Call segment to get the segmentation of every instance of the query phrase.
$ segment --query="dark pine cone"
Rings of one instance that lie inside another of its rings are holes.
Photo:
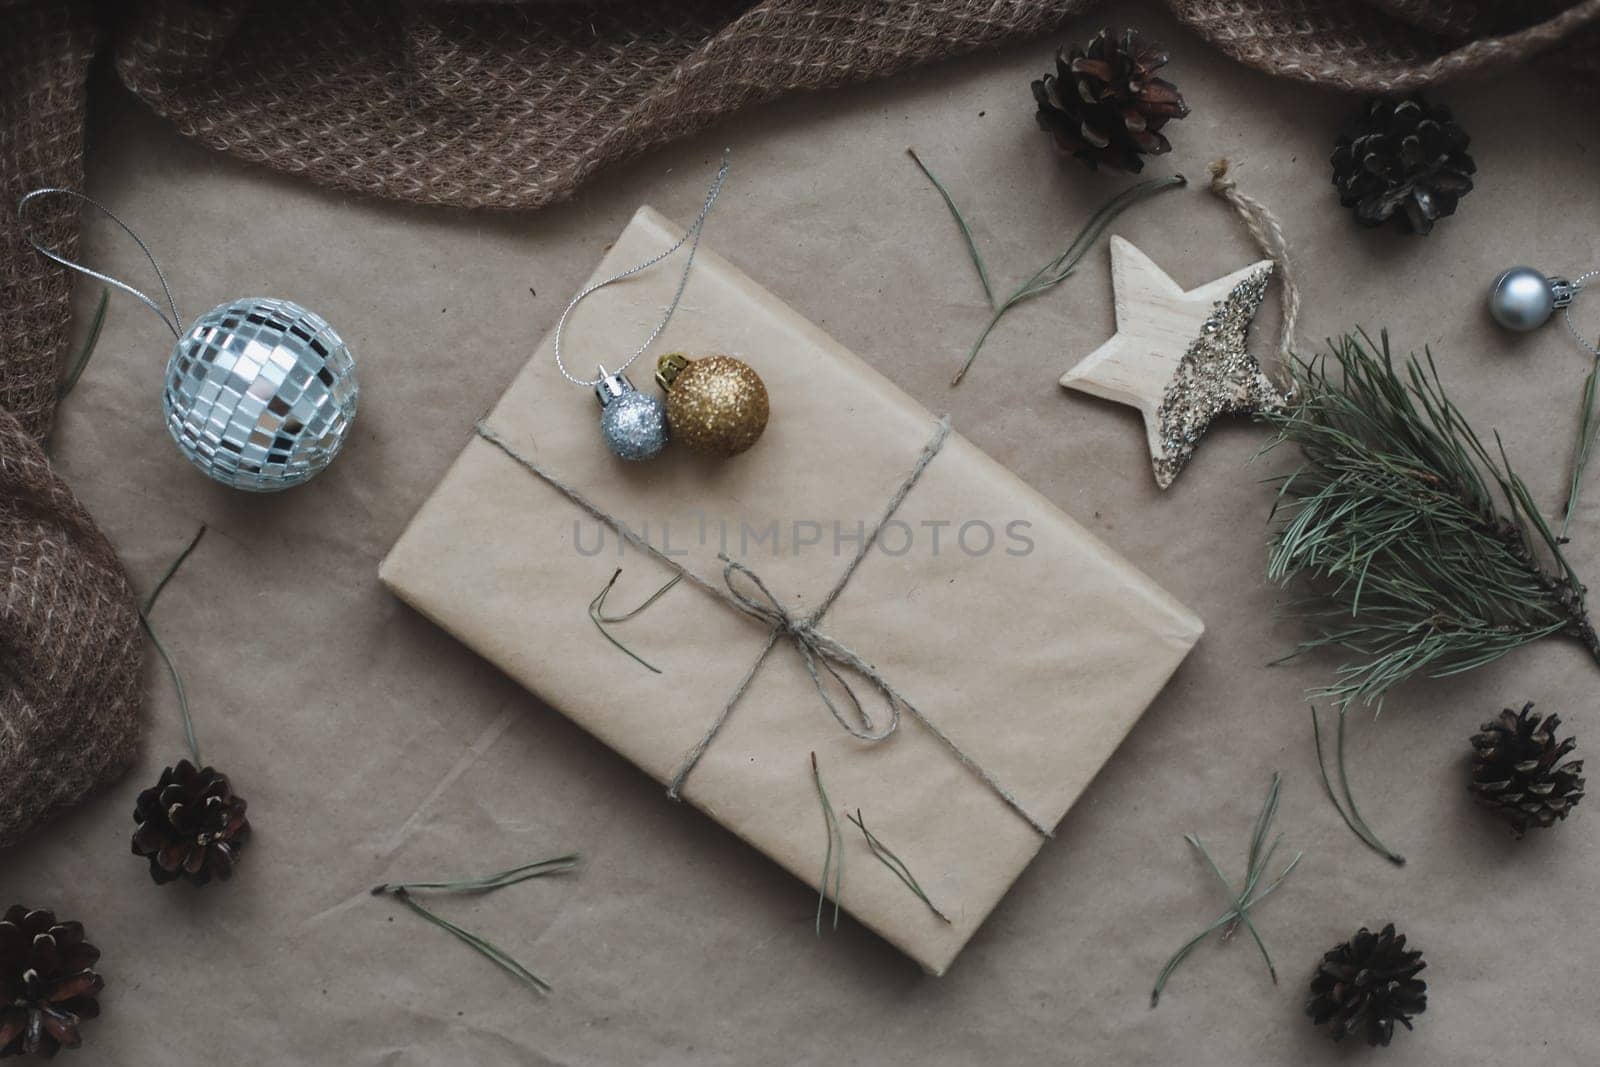
[[[1496,720],[1485,723],[1471,741],[1475,749],[1469,789],[1483,803],[1496,809],[1508,820],[1519,838],[1531,827],[1549,827],[1566,816],[1584,795],[1583,760],[1574,760],[1557,765],[1576,745],[1574,737],[1558,743],[1554,735],[1561,719],[1556,714],[1545,717],[1532,713],[1533,703],[1527,703],[1520,713],[1505,709]]]
[[[1101,167],[1120,172],[1139,172],[1143,166],[1142,155],[1167,153],[1172,145],[1159,131],[1171,119],[1182,119],[1190,112],[1176,86],[1154,75],[1170,58],[1159,45],[1145,42],[1137,32],[1129,28],[1116,38],[1104,29],[1085,48],[1057,54],[1055,72],[1031,83],[1038,106],[1036,120],[1063,153],[1076,157],[1094,171]]]
[[[1332,1036],[1336,1042],[1352,1034],[1362,1034],[1371,1046],[1390,1044],[1396,1021],[1412,1030],[1411,1018],[1426,1009],[1426,983],[1414,976],[1426,966],[1419,951],[1407,951],[1405,935],[1397,935],[1392,923],[1375,935],[1364,927],[1350,940],[1327,952],[1312,980],[1306,1010],[1316,1025],[1332,1022]]]
[[[1429,105],[1420,93],[1405,97],[1376,97],[1368,100],[1345,133],[1340,135],[1332,156],[1333,182],[1338,189],[1341,205],[1352,208],[1360,225],[1375,227],[1391,220],[1400,232],[1428,234],[1436,220],[1454,213],[1460,197],[1472,190],[1475,164],[1466,151],[1470,139],[1446,107]]]
[[[138,828],[133,837],[132,850],[136,855],[149,857],[151,874],[158,885],[182,878],[197,886],[209,883],[214,876],[226,880],[232,876],[238,857],[250,834],[244,799],[233,794],[227,777],[210,767],[198,770],[186,759],[164,771],[157,785],[139,794],[134,815]]]
[[[0,1058],[33,1054],[52,1057],[62,1048],[77,1048],[81,1043],[79,1022],[99,1015],[97,996],[105,982],[92,968],[101,956],[99,950],[87,942],[80,922],[57,922],[53,912],[13,906],[0,919]]]

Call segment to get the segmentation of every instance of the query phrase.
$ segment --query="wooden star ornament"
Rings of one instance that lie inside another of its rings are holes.
[[[1247,334],[1273,273],[1273,261],[1262,260],[1187,292],[1129,241],[1112,235],[1110,245],[1117,333],[1060,378],[1060,385],[1138,408],[1144,417],[1156,481],[1162,489],[1169,487],[1192,455],[1201,437],[1219,415],[1277,410],[1290,400],[1265,374],[1258,360],[1246,350]]]

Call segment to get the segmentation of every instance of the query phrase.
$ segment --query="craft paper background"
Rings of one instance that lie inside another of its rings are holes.
[[[202,151],[118,96],[97,97],[88,190],[145,233],[171,274],[186,316],[243,293],[272,292],[318,308],[354,345],[363,377],[362,410],[350,448],[320,479],[286,497],[256,500],[206,483],[173,449],[160,422],[159,381],[170,337],[146,310],[116,298],[94,364],[62,410],[51,451],[146,590],[204,518],[214,529],[163,596],[155,621],[184,668],[203,744],[248,795],[258,833],[238,881],[219,891],[158,890],[127,850],[134,793],[183,751],[174,698],[152,655],[142,766],[122,786],[0,858],[0,899],[45,903],[87,922],[110,986],[75,1063],[636,1064],[1084,1062],[1337,1065],[1350,1059],[1301,1015],[1302,989],[1319,954],[1364,924],[1399,921],[1428,955],[1430,1010],[1383,1055],[1391,1065],[1600,1060],[1588,982],[1600,934],[1586,919],[1600,871],[1600,806],[1520,845],[1466,804],[1467,736],[1498,708],[1533,698],[1571,724],[1583,752],[1600,743],[1595,668],[1577,646],[1552,641],[1469,677],[1397,693],[1381,718],[1351,717],[1350,772],[1365,814],[1410,861],[1394,870],[1352,838],[1320,792],[1301,692],[1329,676],[1326,659],[1266,668],[1298,633],[1262,575],[1270,461],[1251,462],[1262,436],[1247,424],[1215,430],[1170,491],[1156,491],[1137,414],[1059,389],[1056,378],[1113,331],[1105,248],[1058,291],[1009,315],[961,388],[945,385],[985,318],[981,293],[941,202],[902,151],[914,143],[968,211],[999,281],[1018,281],[1059,251],[1116,181],[1060,166],[1034,123],[1027,82],[1047,69],[1056,41],[1041,41],[891,80],[767,106],[600,178],[569,203],[529,217],[425,211],[336,195]],[[706,818],[663,799],[659,785],[382,590],[374,569],[566,302],[640,203],[690,219],[725,145],[736,167],[707,236],[751,275],[1044,495],[1207,620],[1206,637],[944,979],[852,923],[818,942],[807,887]],[[1585,359],[1558,325],[1526,338],[1493,333],[1482,302],[1489,280],[1515,261],[1577,272],[1600,260],[1596,130],[1588,104],[1530,72],[1439,90],[1471,130],[1480,186],[1425,240],[1357,231],[1335,202],[1325,158],[1350,101],[1237,68],[1147,3],[1118,6],[1114,19],[1161,35],[1194,115],[1171,128],[1176,151],[1147,170],[1201,177],[1211,157],[1229,154],[1243,188],[1277,210],[1298,254],[1306,344],[1361,321],[1410,346],[1432,345],[1452,394],[1482,430],[1497,428],[1539,500],[1552,511],[1563,497]],[[1286,775],[1280,828],[1307,859],[1255,916],[1283,975],[1275,988],[1248,940],[1201,948],[1150,1011],[1148,989],[1168,955],[1222,909],[1223,893],[1180,836],[1196,830],[1234,874],[1272,771]],[[365,895],[377,881],[487,871],[573,848],[585,853],[582,870],[439,909],[507,946],[557,986],[542,1002],[402,908]],[[1151,200],[1116,226],[1185,286],[1260,258],[1232,215],[1197,187]],[[123,277],[154,282],[111,226],[89,223],[83,253]],[[1600,481],[1574,525],[1573,564],[1600,581]],[[1254,341],[1266,353],[1276,326],[1269,303]],[[85,325],[98,291],[85,283],[76,294]],[[1102,21],[1080,20],[1061,39],[1088,39]],[[1600,331],[1600,307],[1578,305],[1579,322]]]

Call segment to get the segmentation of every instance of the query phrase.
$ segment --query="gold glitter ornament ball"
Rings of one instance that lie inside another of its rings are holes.
[[[739,359],[722,354],[693,359],[675,352],[659,358],[656,379],[666,394],[666,407],[671,440],[702,454],[720,457],[733,456],[750,448],[763,433],[769,419],[769,398],[764,384],[755,371]]]

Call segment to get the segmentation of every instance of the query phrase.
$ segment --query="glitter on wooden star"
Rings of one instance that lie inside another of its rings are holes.
[[[1110,243],[1117,333],[1059,379],[1062,386],[1138,408],[1144,416],[1155,477],[1160,488],[1168,488],[1191,457],[1205,431],[1218,416],[1278,410],[1289,400],[1246,349],[1247,332],[1262,302],[1275,265],[1265,259],[1187,292],[1130,242],[1114,235]]]

